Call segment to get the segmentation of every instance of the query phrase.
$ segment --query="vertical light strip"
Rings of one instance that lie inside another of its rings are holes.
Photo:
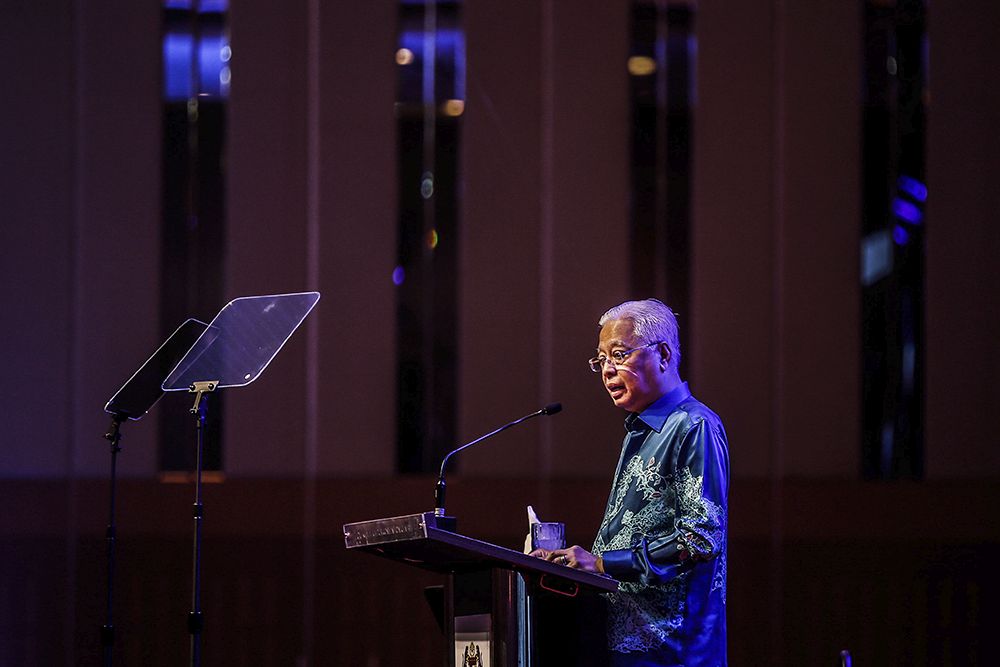
[[[655,75],[656,110],[655,119],[655,221],[653,225],[653,250],[654,262],[651,289],[653,294],[662,294],[664,299],[673,293],[674,285],[669,284],[667,277],[667,264],[668,258],[667,245],[671,240],[668,231],[671,222],[667,219],[669,202],[668,197],[668,135],[670,128],[670,113],[668,95],[670,68],[668,49],[668,0],[657,0],[655,15],[655,40],[654,55],[657,68]],[[671,297],[669,303],[676,304],[676,298]],[[640,298],[637,294],[631,298]]]
[[[545,0],[542,4],[542,63],[541,104],[542,113],[541,132],[541,161],[540,188],[541,202],[539,280],[539,385],[541,402],[546,403],[553,400],[554,324],[554,259],[555,243],[554,200],[554,121],[555,91],[554,87],[555,27],[553,0]],[[540,476],[539,501],[541,507],[551,507],[550,494],[553,454],[552,420],[544,420],[541,425],[539,472]]]
[[[319,368],[320,316],[312,316],[306,323],[303,503],[303,571],[302,578],[303,592],[301,664],[308,665],[314,653],[315,636],[316,524],[318,448]],[[306,248],[308,289],[318,291],[320,282],[320,212],[321,180],[320,69],[321,19],[320,0],[307,0],[307,139],[306,153],[307,165]]]
[[[783,292],[785,280],[785,265],[783,247],[786,223],[785,207],[786,129],[786,51],[787,43],[786,8],[784,0],[775,0],[772,10],[772,21],[774,36],[774,103],[772,165],[772,202],[774,223],[772,241],[773,270],[772,275],[772,324],[770,356],[772,361],[771,392],[777,398],[771,402],[771,443],[769,454],[770,488],[770,547],[769,551],[770,627],[770,655],[778,655],[783,637],[783,514],[784,448],[784,402],[786,398],[784,387],[785,370],[784,349],[785,316]]]
[[[423,29],[423,51],[421,91],[423,132],[420,186],[422,192],[425,179],[430,178],[432,186],[431,195],[423,197],[422,205],[421,264],[421,292],[420,315],[423,340],[421,346],[422,361],[421,365],[423,396],[421,408],[420,423],[423,431],[422,444],[422,465],[433,471],[434,462],[440,458],[435,446],[434,409],[438,398],[435,391],[434,345],[436,341],[434,252],[426,241],[435,230],[437,224],[436,211],[437,185],[436,162],[436,80],[437,0],[424,0]],[[402,187],[412,187],[409,183]]]
[[[82,296],[82,263],[85,202],[84,180],[86,171],[84,163],[85,149],[85,61],[84,0],[76,0],[73,5],[74,49],[74,113],[72,127],[73,136],[73,214],[71,219],[68,244],[71,282],[67,287],[69,298],[69,339],[67,365],[69,376],[67,399],[69,427],[66,477],[67,481],[66,516],[65,630],[63,641],[67,665],[75,664],[74,650],[76,633],[78,526],[78,487],[77,472],[80,466],[77,439],[83,437],[78,405],[83,376],[81,365],[84,357],[81,339],[84,306]]]

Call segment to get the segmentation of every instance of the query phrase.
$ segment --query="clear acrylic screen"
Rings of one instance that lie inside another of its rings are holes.
[[[194,319],[188,319],[177,328],[168,338],[108,402],[105,407],[106,412],[137,420],[144,416],[163,394],[162,383],[206,329],[209,325]]]
[[[222,309],[190,350],[164,381],[162,387],[166,391],[187,391],[194,382],[218,381],[218,388],[247,385],[258,377],[310,312],[320,298],[318,291],[301,293],[245,297],[233,300]]]

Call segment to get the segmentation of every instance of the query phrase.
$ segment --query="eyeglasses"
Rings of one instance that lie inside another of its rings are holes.
[[[595,373],[601,373],[605,365],[609,363],[615,367],[624,364],[629,355],[638,350],[657,345],[663,341],[656,341],[650,343],[625,350],[616,350],[607,355],[602,354],[589,360],[588,363],[591,370]]]

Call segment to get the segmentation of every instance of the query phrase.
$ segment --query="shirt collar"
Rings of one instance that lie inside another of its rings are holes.
[[[630,413],[625,422],[626,430],[635,430],[644,424],[657,432],[661,431],[670,413],[683,401],[692,396],[687,382],[682,382],[676,387],[662,396],[640,413]],[[638,425],[639,420],[643,423]]]

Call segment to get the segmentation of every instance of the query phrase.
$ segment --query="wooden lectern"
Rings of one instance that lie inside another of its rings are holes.
[[[446,644],[446,666],[451,667],[535,667],[554,665],[597,667],[607,665],[604,623],[604,602],[596,593],[617,591],[618,582],[612,578],[563,566],[440,528],[443,519],[430,512],[347,524],[343,527],[347,549],[357,549],[424,569],[448,575],[443,594],[443,627]]]

